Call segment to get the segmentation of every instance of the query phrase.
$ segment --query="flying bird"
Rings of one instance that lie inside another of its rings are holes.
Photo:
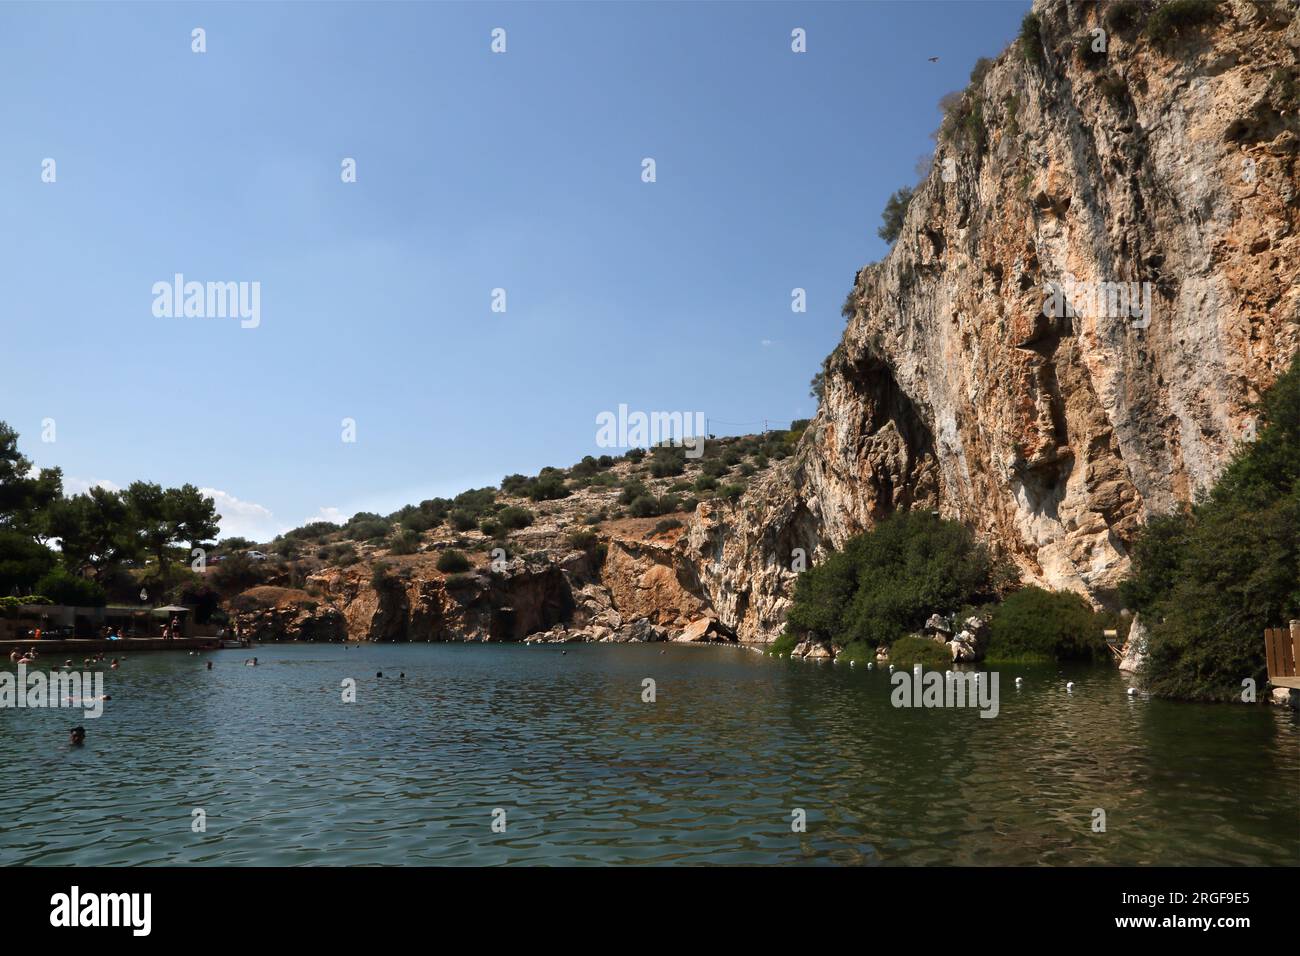
[[[928,61],[933,63],[939,61],[939,56],[933,56],[928,58]]]

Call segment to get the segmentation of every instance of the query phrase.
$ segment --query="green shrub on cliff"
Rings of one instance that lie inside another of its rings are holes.
[[[447,520],[454,531],[468,531],[476,526],[477,520],[474,514],[464,509],[454,509],[448,516]]]
[[[421,541],[420,534],[410,529],[396,533],[390,540],[389,549],[393,555],[406,555],[418,552]]]
[[[911,187],[902,187],[890,196],[882,213],[882,225],[878,229],[878,236],[886,242],[892,245],[901,233],[905,215],[913,194]]]
[[[562,499],[570,494],[563,478],[555,474],[546,474],[539,477],[531,483],[528,489],[528,497],[536,502]]]
[[[439,571],[451,574],[468,571],[471,566],[469,560],[462,552],[452,549],[441,552],[435,565]]]
[[[377,591],[381,591],[393,585],[396,580],[393,565],[386,561],[379,561],[371,566],[371,586]]]
[[[1041,32],[1041,21],[1037,14],[1030,12],[1023,17],[1019,36],[1019,40],[1022,52],[1026,60],[1036,65],[1041,65],[1044,59]]]
[[[1167,49],[1181,39],[1215,18],[1219,4],[1214,0],[1169,0],[1156,8],[1147,21],[1144,30],[1145,35],[1158,46]]]
[[[1050,591],[1035,587],[1028,587],[1010,594],[992,613],[987,657],[994,660],[1030,660],[1105,659],[1108,653],[1102,632],[1109,621],[1095,612],[1083,597],[1068,591]]]
[[[882,520],[874,529],[849,540],[843,550],[829,555],[822,563],[800,573],[787,623],[790,632],[844,645],[860,641],[872,648],[893,642],[910,631],[919,629],[931,613],[956,608],[989,594],[993,570],[987,552],[962,524],[940,518],[926,511],[899,512]]]
[[[1133,552],[1133,574],[1120,590],[1128,606],[1139,611],[1148,630],[1148,657],[1141,676],[1146,688],[1158,696],[1212,700],[1240,700],[1243,679],[1252,678],[1261,689],[1266,678],[1263,631],[1300,616],[1300,354],[1257,406],[1257,440],[1240,448],[1210,493],[1188,512],[1153,522],[1140,535]]]
[[[532,525],[534,518],[533,512],[525,508],[509,506],[497,513],[496,520],[500,528],[507,530],[519,530]]]

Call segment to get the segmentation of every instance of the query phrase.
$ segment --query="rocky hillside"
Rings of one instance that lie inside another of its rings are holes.
[[[1146,517],[1176,508],[1213,482],[1237,443],[1252,439],[1251,404],[1288,364],[1300,341],[1300,183],[1297,174],[1300,96],[1300,21],[1295,4],[1181,3],[1161,15],[1140,4],[1036,3],[1019,41],[975,72],[970,89],[950,105],[931,172],[914,191],[898,241],[886,259],[861,269],[846,303],[847,329],[825,368],[825,399],[794,457],[754,486],[732,515],[704,516],[690,530],[690,550],[709,601],[743,638],[769,638],[779,631],[789,595],[791,550],[833,548],[895,508],[924,507],[963,521],[1019,567],[1026,582],[1076,590],[1105,606],[1128,568],[1131,537]],[[1114,307],[1102,282],[1151,294],[1146,316]],[[1056,283],[1072,309],[1043,309]]]
[[[451,502],[431,502],[387,516],[358,516],[344,526],[311,526],[267,544],[273,560],[241,569],[248,577],[226,603],[241,633],[256,640],[453,641],[716,641],[736,639],[706,596],[689,543],[691,534],[718,515],[732,515],[751,482],[761,480],[797,447],[798,431],[708,441],[701,458],[687,457],[681,449],[635,450],[616,459],[589,459],[569,470],[549,469],[533,480],[512,475],[497,489],[471,491]],[[213,584],[242,581],[229,561],[214,563]]]

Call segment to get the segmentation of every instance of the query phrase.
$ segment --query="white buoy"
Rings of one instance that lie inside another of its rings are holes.
[[[870,670],[874,669],[874,662],[868,662],[866,667]]]
[[[1020,686],[1023,682],[1023,678],[1018,676],[1015,680],[1015,685]]]
[[[1138,692],[1135,687],[1130,687],[1127,692],[1129,696],[1136,696]]]
[[[1067,682],[1066,686],[1067,692],[1071,692],[1075,686],[1073,682]]]
[[[894,665],[890,664],[888,669],[890,673],[893,673],[895,669]]]
[[[855,661],[851,660],[849,661],[850,667],[856,666],[855,665]]]

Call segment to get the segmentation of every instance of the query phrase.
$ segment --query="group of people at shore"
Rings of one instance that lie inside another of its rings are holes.
[[[10,662],[19,664],[31,664],[36,663],[40,656],[35,646],[24,652],[16,648],[9,653]],[[106,657],[105,653],[102,652],[83,658],[83,666],[89,668],[105,662]],[[109,664],[110,669],[117,670],[120,666],[119,659],[115,657],[110,659]],[[74,665],[73,659],[66,659],[62,666],[66,669],[71,669]],[[124,654],[122,660],[127,659]]]
[[[135,634],[134,624],[130,629],[122,625],[105,625],[99,628],[98,639],[113,641],[124,640]],[[174,614],[169,621],[160,627],[160,638],[167,640],[173,640],[184,637],[184,627],[179,616]],[[36,641],[49,638],[48,628],[37,626],[18,633],[18,639]],[[56,631],[55,637],[62,640],[64,636],[71,637],[71,633],[64,635]]]

